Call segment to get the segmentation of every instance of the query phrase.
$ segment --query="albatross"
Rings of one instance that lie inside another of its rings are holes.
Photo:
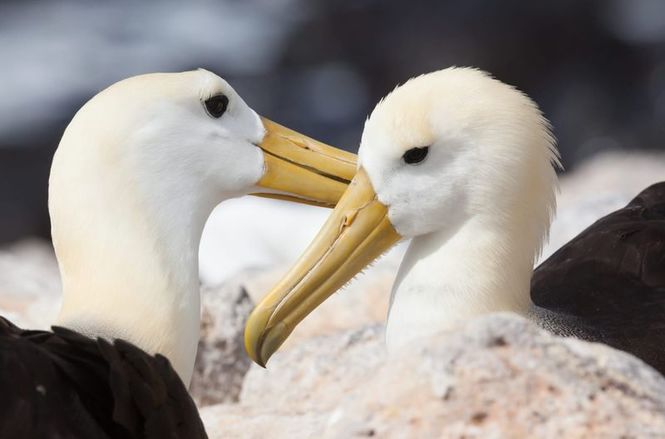
[[[411,239],[392,288],[386,331],[389,352],[415,339],[452,329],[477,315],[505,310],[526,316],[553,333],[601,342],[631,352],[665,374],[665,182],[642,191],[628,206],[601,219],[578,236],[538,267],[532,279],[533,267],[545,241],[555,209],[559,157],[549,125],[534,102],[523,93],[481,71],[468,68],[450,68],[416,77],[393,91],[378,104],[365,123],[358,155],[359,171],[314,241],[284,278],[258,304],[246,324],[245,347],[254,361],[263,366],[307,314],[403,237]]]
[[[123,80],[96,95],[79,110],[65,131],[52,162],[49,186],[49,203],[53,241],[63,282],[63,305],[52,331],[25,330],[0,317],[0,438],[205,438],[204,428],[186,388],[191,380],[199,335],[200,307],[197,252],[204,223],[215,206],[227,198],[250,194],[333,207],[356,171],[355,155],[333,148],[258,116],[224,80],[209,71],[197,71],[143,75]]]

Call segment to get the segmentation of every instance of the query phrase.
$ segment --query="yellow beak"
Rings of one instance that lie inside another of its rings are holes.
[[[264,175],[258,183],[260,190],[252,195],[281,199],[322,206],[333,207],[339,199],[356,172],[356,155],[327,145],[282,126],[265,118],[261,118],[267,133],[259,146],[264,151],[265,163]]]
[[[250,358],[263,367],[270,357],[288,337],[299,322],[362,269],[401,239],[388,219],[386,206],[378,201],[367,174],[361,167],[353,180],[319,233],[305,252],[283,279],[270,291],[254,310],[247,321],[245,332],[245,345]]]

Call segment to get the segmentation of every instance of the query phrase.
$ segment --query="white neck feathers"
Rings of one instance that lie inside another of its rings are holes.
[[[182,176],[175,178],[161,178],[153,174],[147,161],[142,175],[135,166],[142,158],[116,155],[112,148],[90,147],[84,142],[70,137],[66,148],[60,147],[54,158],[49,188],[49,201],[53,239],[63,281],[63,305],[56,323],[95,337],[127,339],[149,353],[161,353],[167,357],[185,383],[189,383],[192,375],[199,334],[200,312],[198,269],[198,247],[205,220],[214,206],[214,198],[202,196],[195,183]]]
[[[484,217],[480,215],[467,220],[454,230],[439,231],[417,237],[412,240],[400,268],[393,288],[386,335],[386,341],[390,350],[399,347],[411,340],[451,329],[476,316],[491,312],[507,311],[526,314],[530,303],[530,282],[534,261],[538,255],[549,226],[549,219],[542,223],[543,229],[534,227],[534,220],[527,209],[508,216]]]

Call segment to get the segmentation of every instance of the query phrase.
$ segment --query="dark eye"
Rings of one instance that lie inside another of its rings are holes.
[[[429,146],[423,147],[417,147],[410,149],[404,153],[403,158],[406,164],[416,164],[421,162],[428,156]]]
[[[222,116],[226,110],[228,106],[229,100],[227,96],[221,94],[209,98],[204,103],[206,110],[211,117],[218,118]]]

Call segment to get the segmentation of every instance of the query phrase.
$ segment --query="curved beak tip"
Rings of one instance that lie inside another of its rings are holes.
[[[266,364],[266,362],[262,361],[262,359],[258,357],[253,361],[256,363],[256,364],[265,369],[267,369]]]
[[[244,336],[245,348],[249,357],[257,364],[265,368],[268,361],[286,339],[290,332],[283,321],[274,326],[269,326],[270,317],[273,315],[274,309],[270,307],[267,308],[257,307],[250,315],[247,321]]]
[[[263,325],[258,328],[250,323],[247,327],[245,333],[245,347],[250,358],[256,363],[262,367],[266,368],[266,364],[272,356],[280,347],[288,337],[291,332],[288,328],[285,322],[280,322],[276,325],[269,328]]]
[[[245,336],[245,347],[248,355],[253,362],[266,369],[266,363],[270,356],[264,357],[263,352],[263,346],[261,342],[257,340],[256,343],[253,339],[246,331]]]
[[[248,320],[245,330],[244,335],[245,349],[251,360],[260,366],[265,368],[266,363],[263,359],[261,354],[262,352],[262,339],[265,326],[263,324],[259,325],[252,323],[252,319],[255,313],[254,311]]]
[[[251,336],[247,336],[247,332],[246,331],[245,343],[245,347],[248,355],[252,360],[255,363],[265,369],[268,361],[274,352],[266,349],[266,344],[263,343],[260,338],[255,341]]]

